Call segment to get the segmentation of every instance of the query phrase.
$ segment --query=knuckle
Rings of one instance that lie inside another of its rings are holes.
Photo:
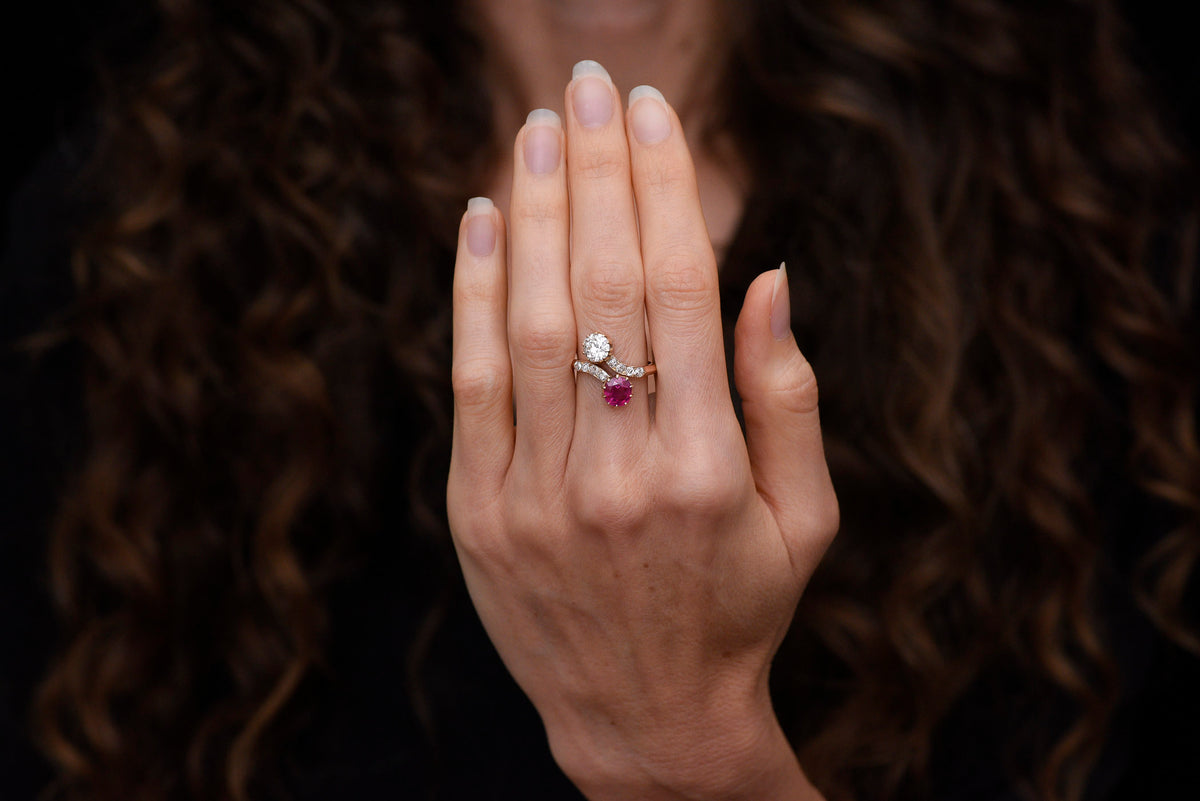
[[[786,412],[798,415],[810,414],[816,411],[819,405],[819,392],[817,379],[812,364],[797,350],[782,369],[772,372],[762,390],[765,397],[769,398],[772,404]]]
[[[547,517],[542,511],[541,507],[536,504],[515,504],[506,511],[504,525],[506,530],[517,547],[528,547],[531,542],[536,542],[546,538],[550,527]]]
[[[732,511],[742,500],[743,488],[727,465],[718,455],[696,454],[685,461],[687,467],[679,472],[672,483],[672,487],[668,497],[668,502],[675,512],[688,516],[714,517]]]
[[[572,503],[578,523],[584,530],[609,536],[620,535],[629,536],[642,529],[647,517],[647,506],[640,493],[633,491],[625,492],[621,490],[622,483],[615,479],[606,480],[602,478],[576,484],[572,493]]]
[[[618,176],[628,168],[628,160],[622,153],[610,148],[596,147],[584,151],[575,161],[574,168],[577,174],[585,179],[593,181],[602,181]]]
[[[533,366],[552,366],[559,370],[574,352],[574,342],[575,333],[573,321],[554,315],[543,314],[522,317],[513,321],[510,334],[515,356],[521,359],[523,363]]]
[[[815,513],[814,527],[818,535],[826,542],[832,541],[840,529],[840,505],[831,487],[829,494],[829,498],[824,504],[819,504]]]
[[[647,294],[652,296],[665,308],[689,311],[705,308],[717,303],[719,288],[711,255],[698,252],[694,246],[681,244],[668,247],[653,259],[646,272]]]
[[[455,541],[458,551],[463,559],[492,572],[499,570],[506,572],[512,560],[511,547],[501,529],[475,527],[455,532]]]
[[[492,507],[478,504],[478,494],[470,477],[452,473],[447,486],[447,508],[449,527],[458,549],[478,564],[491,565],[504,563],[507,559],[508,546],[503,535],[503,530]]]
[[[477,309],[490,307],[496,300],[498,286],[495,281],[489,280],[478,271],[466,271],[469,275],[464,275],[464,271],[456,271],[453,293],[453,300],[456,305],[465,309]]]
[[[462,362],[454,362],[451,372],[451,384],[455,401],[460,407],[475,408],[484,408],[506,400],[510,391],[508,378],[497,369],[493,363],[476,360]]]
[[[583,271],[585,276],[580,287],[581,300],[588,308],[601,309],[617,308],[622,309],[642,304],[644,287],[642,278],[631,263],[610,259],[591,264]]]
[[[489,308],[496,300],[496,289],[486,282],[475,279],[475,281],[458,281],[454,290],[454,301],[457,308],[468,313],[479,313],[475,310]]]
[[[818,560],[834,540],[840,528],[840,509],[836,496],[830,488],[827,498],[820,502],[806,506],[796,525],[810,556]]]
[[[511,215],[514,221],[533,226],[540,226],[550,223],[558,223],[566,219],[566,209],[560,201],[548,199],[525,198],[513,204]]]
[[[674,159],[652,160],[643,166],[641,170],[645,187],[655,195],[675,195],[692,184],[694,173],[685,165]]]

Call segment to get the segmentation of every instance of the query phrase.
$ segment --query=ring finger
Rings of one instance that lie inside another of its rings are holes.
[[[576,65],[567,92],[567,160],[571,226],[571,285],[581,357],[587,362],[583,339],[592,333],[603,333],[610,343],[611,355],[624,364],[636,367],[646,363],[644,280],[624,118],[616,90],[606,71],[596,62],[584,61]],[[576,428],[584,432],[584,441],[595,441],[586,431],[600,425],[607,435],[617,428],[628,434],[646,434],[649,416],[644,379],[617,377],[606,390],[595,377],[580,374]],[[626,401],[621,409],[608,408]]]

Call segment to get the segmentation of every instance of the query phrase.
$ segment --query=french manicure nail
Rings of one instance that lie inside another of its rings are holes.
[[[635,138],[642,144],[654,144],[667,138],[671,130],[671,124],[663,95],[656,89],[650,86],[643,85],[634,88],[629,94],[628,103],[631,125]],[[643,97],[649,102],[638,103]]]
[[[781,264],[777,271],[772,294],[770,317],[770,330],[775,340],[780,341],[788,338],[791,334],[790,321],[790,296],[787,279],[785,262]]]
[[[574,65],[572,72],[572,102],[576,118],[586,128],[600,127],[609,121],[613,115],[612,81],[607,71],[597,61],[583,60]]]
[[[469,251],[476,257],[486,257],[491,255],[494,250],[496,241],[496,229],[493,212],[494,204],[488,197],[476,197],[469,199],[467,209],[466,240]]]
[[[555,112],[548,109],[535,109],[529,113],[526,123],[527,130],[525,136],[523,146],[524,161],[530,172],[537,174],[553,173],[558,167],[561,156],[560,134],[561,120]]]
[[[611,78],[608,72],[599,62],[592,60],[581,60],[574,65],[572,69],[572,79],[577,80],[586,76],[595,76],[600,77],[611,84]]]

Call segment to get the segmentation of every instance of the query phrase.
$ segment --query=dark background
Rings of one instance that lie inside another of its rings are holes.
[[[95,54],[99,45],[120,52],[123,43],[135,41],[138,33],[131,20],[152,2],[143,0],[0,0],[0,186],[1,212],[7,210],[13,190],[26,178],[42,155],[57,144],[65,131],[77,130],[85,114],[93,91]]]
[[[123,42],[137,41],[137,30],[130,24],[133,9],[149,4],[135,0],[48,0],[29,2],[6,0],[0,22],[0,126],[4,136],[0,169],[0,195],[6,208],[12,188],[29,172],[39,155],[54,144],[57,136],[77,123],[88,97],[93,77],[91,64],[98,41],[119,52]],[[1169,113],[1194,145],[1200,142],[1200,60],[1194,27],[1180,23],[1177,3],[1124,0],[1121,4],[1136,33],[1138,55],[1164,94]]]

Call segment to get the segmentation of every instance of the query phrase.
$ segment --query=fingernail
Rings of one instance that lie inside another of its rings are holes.
[[[632,129],[636,139],[641,143],[649,145],[662,141],[670,134],[671,124],[663,96],[658,90],[650,86],[643,85],[634,88],[629,94],[628,104]],[[649,102],[637,103],[642,98],[647,98]]]
[[[576,63],[572,72],[572,102],[576,118],[586,128],[600,127],[609,121],[613,113],[612,82],[608,73],[598,62],[587,60]]]
[[[526,166],[531,173],[546,174],[555,172],[560,162],[561,151],[560,138],[561,120],[554,111],[547,109],[535,109],[529,113],[526,123],[527,130],[524,138],[523,153]]]
[[[492,212],[494,205],[490,199],[485,197],[477,197],[469,199],[467,209],[466,240],[469,251],[476,257],[486,257],[491,255],[495,247],[496,239],[496,228]]]
[[[790,320],[790,299],[785,264],[781,263],[777,271],[772,295],[770,317],[770,329],[775,340],[780,341],[789,337],[791,333]]]

